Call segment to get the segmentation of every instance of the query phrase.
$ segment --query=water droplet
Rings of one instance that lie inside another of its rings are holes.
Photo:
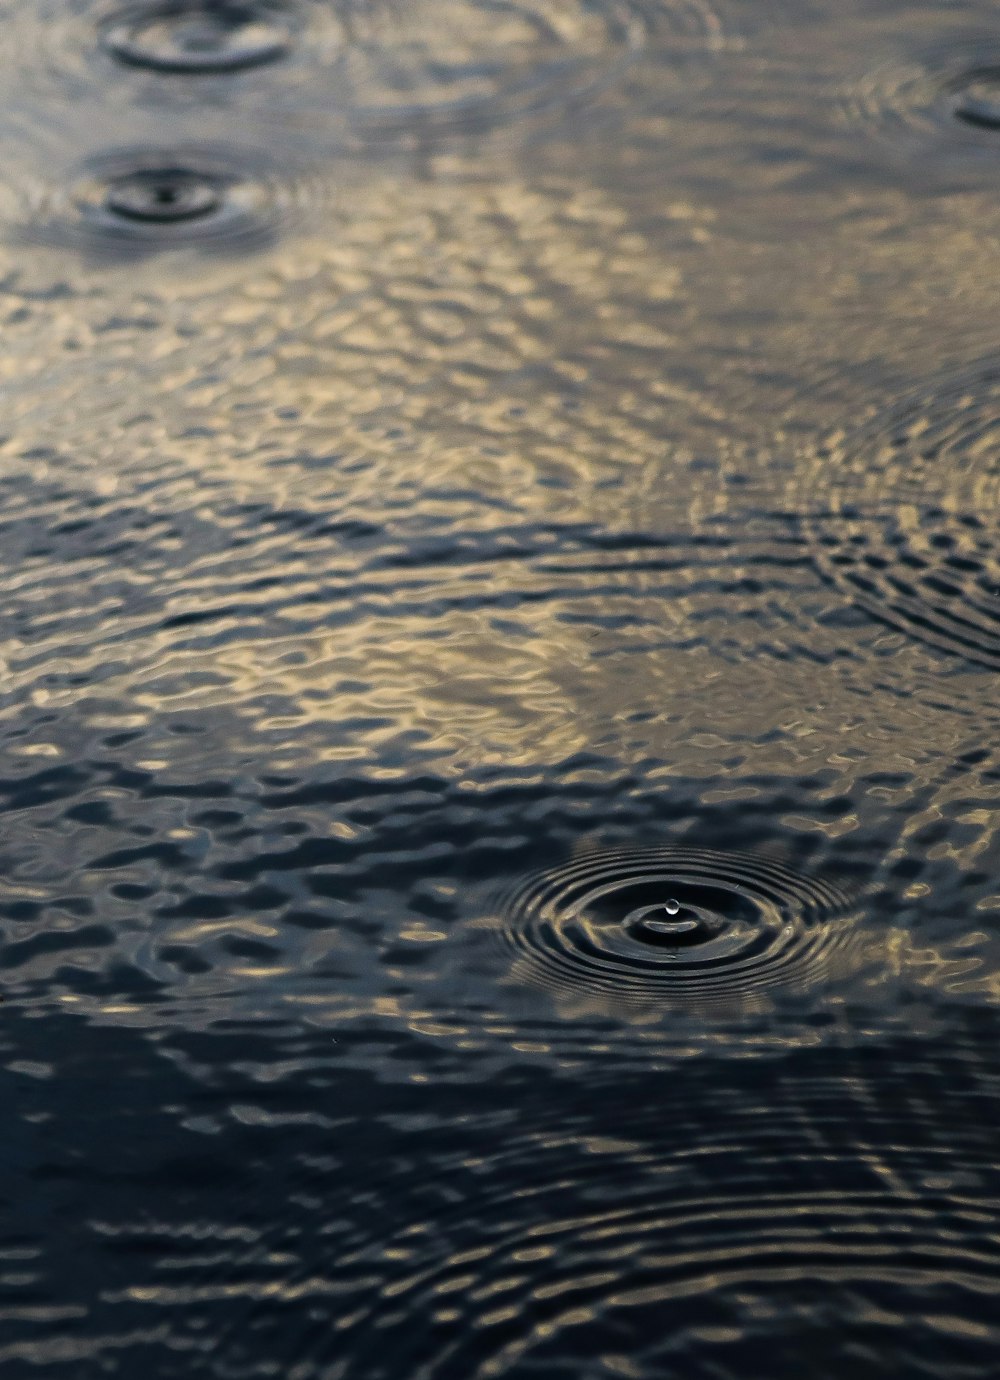
[[[624,929],[632,938],[649,945],[660,946],[677,944],[686,945],[703,942],[712,936],[714,926],[708,922],[707,916],[693,908],[681,915],[682,906],[672,898],[667,904],[659,903],[640,907],[628,913],[622,921]]]
[[[520,956],[519,979],[534,973],[542,984],[608,994],[614,1000],[708,1002],[758,991],[764,986],[805,984],[822,974],[826,942],[858,918],[847,916],[848,896],[829,882],[801,875],[756,855],[681,848],[589,855],[529,881],[514,899],[507,930]]]
[[[130,65],[162,72],[193,75],[232,72],[274,61],[286,54],[292,42],[292,26],[278,8],[250,0],[210,5],[198,0],[166,0],[163,4],[125,11],[107,25],[104,32],[104,46],[116,59]]]

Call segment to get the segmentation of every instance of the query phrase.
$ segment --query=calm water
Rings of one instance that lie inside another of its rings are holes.
[[[217,4],[2,0],[0,234],[2,453],[0,1037],[0,1370],[5,1380],[174,1380],[984,1380],[997,1374],[1000,1337],[1000,355],[1000,28],[994,6],[950,0],[252,0]]]

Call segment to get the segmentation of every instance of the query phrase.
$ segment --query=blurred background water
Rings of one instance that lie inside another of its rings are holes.
[[[1000,865],[1000,543],[1000,209],[1000,28],[991,5],[909,0],[219,0],[2,0],[0,676],[0,1084],[0,1372],[6,1377],[262,1380],[886,1380],[982,1380],[996,1374],[1000,1288]]]

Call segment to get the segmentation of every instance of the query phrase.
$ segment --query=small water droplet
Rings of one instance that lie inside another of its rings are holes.
[[[680,910],[680,905],[675,899],[670,899],[664,904],[664,908],[669,915],[673,916],[678,914]]]

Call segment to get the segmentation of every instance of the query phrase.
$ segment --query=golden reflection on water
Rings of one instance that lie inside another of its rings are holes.
[[[687,1068],[861,1049],[876,1068],[894,1039],[944,1051],[964,1014],[999,1005],[995,673],[859,603],[832,566],[869,537],[876,561],[902,549],[933,576],[946,538],[958,557],[996,536],[996,422],[977,382],[953,388],[954,409],[982,427],[962,455],[915,474],[892,429],[865,451],[855,429],[995,350],[1000,220],[983,147],[964,137],[951,151],[917,49],[933,50],[947,15],[910,6],[909,29],[858,3],[795,25],[687,6],[719,64],[667,110],[663,52],[641,61],[631,27],[626,95],[601,97],[602,122],[554,121],[550,138],[393,136],[368,158],[285,123],[250,99],[242,138],[258,136],[266,224],[243,253],[153,252],[121,263],[86,239],[43,234],[99,144],[118,136],[114,111],[67,137],[56,185],[0,197],[0,214],[23,230],[0,245],[6,618],[0,722],[12,735],[9,988],[47,1015],[57,1005],[83,1023],[206,1037],[227,1022],[287,1021],[372,1084],[409,1083],[435,1094],[536,1071],[581,1089],[594,1071],[642,1075],[654,1115],[622,1141],[595,1127],[531,1147],[509,1183],[487,1156],[482,1182],[496,1196],[456,1188],[457,1247],[430,1214],[360,1252],[353,1265],[376,1269],[361,1297],[276,1253],[256,1280],[131,1283],[105,1297],[170,1313],[208,1300],[347,1301],[316,1330],[340,1347],[329,1374],[352,1370],[366,1328],[389,1339],[430,1317],[450,1338],[508,1328],[471,1357],[471,1377],[547,1368],[546,1348],[650,1309],[656,1319],[711,1298],[712,1318],[691,1319],[691,1356],[740,1347],[814,1288],[839,1303],[838,1326],[995,1341],[961,1300],[996,1293],[997,1206],[984,1187],[994,1162],[963,1161],[964,1142],[927,1156],[936,1173],[907,1178],[907,1132],[878,1109],[848,1151],[820,1118],[792,1133],[765,1093],[755,1129],[671,1123],[673,1082]],[[860,879],[864,905],[833,923],[813,966],[720,1001],[591,986],[568,965],[557,982],[500,943],[495,883],[586,849],[747,837],[811,871]],[[42,184],[53,129],[11,125],[13,183]],[[583,1192],[561,1161],[583,1153],[617,1158],[619,1204]],[[745,1184],[732,1166],[686,1186],[682,1156],[750,1145]],[[606,1373],[629,1380],[664,1371],[678,1356],[599,1352]],[[589,46],[596,16],[562,6],[551,42]],[[508,7],[499,47],[534,43],[534,28]],[[72,800],[44,796],[61,771],[93,771]],[[875,1186],[839,1191],[834,1171],[864,1163]],[[887,505],[896,526],[878,546],[867,509]],[[846,500],[866,508],[817,553]],[[130,964],[154,989],[109,991]],[[494,80],[480,71],[455,89],[462,102]],[[939,483],[940,527],[928,526],[929,477]],[[227,125],[222,100],[202,133]]]

